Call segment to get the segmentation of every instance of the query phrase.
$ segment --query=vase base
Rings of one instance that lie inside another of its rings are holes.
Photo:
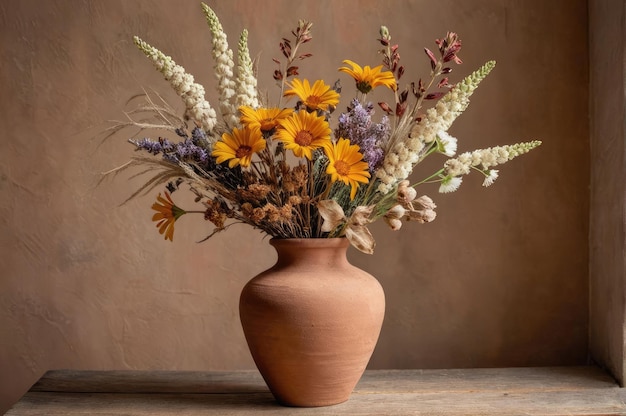
[[[310,408],[329,407],[345,403],[349,400],[349,397],[345,398],[319,402],[318,401],[304,402],[296,403],[284,402],[276,398],[277,403],[282,406],[286,407],[297,408]]]

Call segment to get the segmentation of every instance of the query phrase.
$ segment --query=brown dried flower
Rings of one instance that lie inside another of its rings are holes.
[[[267,203],[263,208],[263,210],[265,214],[268,221],[273,222],[277,222],[280,218],[280,214],[279,210],[275,205]]]
[[[265,213],[263,209],[264,208],[254,208],[252,211],[252,216],[251,214],[250,218],[253,222],[258,224],[259,223],[265,218]]]
[[[218,201],[213,200],[209,200],[205,202],[206,209],[204,213],[204,218],[209,221],[215,225],[217,229],[223,229],[225,222],[229,215],[229,213],[222,204]]]
[[[253,202],[257,204],[266,199],[267,196],[272,190],[270,186],[265,184],[250,184],[247,189],[241,188],[237,190],[237,194],[242,200],[247,201]]]

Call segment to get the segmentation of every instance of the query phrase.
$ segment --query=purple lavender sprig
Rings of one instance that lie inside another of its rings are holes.
[[[157,142],[149,138],[144,138],[138,141],[130,139],[129,142],[135,145],[137,150],[144,150],[154,155],[170,153],[173,149],[173,146],[169,140],[164,138],[159,138]]]
[[[363,155],[363,160],[367,162],[369,171],[373,173],[382,163],[385,155],[381,145],[389,138],[390,131],[389,120],[387,116],[383,116],[380,123],[376,123],[372,122],[372,116],[374,113],[374,107],[372,103],[368,103],[364,106],[355,98],[349,107],[347,112],[341,114],[338,118],[338,125],[335,131],[335,137],[342,137],[350,140],[351,144],[357,144],[360,148]]]
[[[138,141],[132,140],[128,140],[135,145],[137,150],[144,150],[154,155],[162,154],[164,160],[176,164],[182,161],[195,163],[202,167],[207,167],[210,157],[206,149],[201,146],[207,139],[205,134],[200,128],[194,128],[190,138],[183,129],[177,129],[176,133],[185,140],[181,142],[173,143],[166,138],[160,138],[156,141],[149,138],[144,138]]]
[[[188,166],[201,176],[207,174],[219,180],[223,186],[229,189],[235,189],[244,183],[241,168],[239,167],[232,169],[224,165],[215,164],[215,158],[210,156],[210,143],[204,131],[200,128],[195,127],[191,132],[190,136],[185,129],[175,129],[176,134],[184,140],[180,142],[174,143],[167,139],[160,137],[156,140],[145,138],[138,140],[128,140],[135,145],[137,151],[146,151],[154,155],[162,155],[163,160],[178,166],[181,162]]]

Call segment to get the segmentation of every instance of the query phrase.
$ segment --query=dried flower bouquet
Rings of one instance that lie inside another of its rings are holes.
[[[301,20],[291,36],[280,41],[281,59],[273,59],[278,66],[273,75],[280,90],[279,101],[272,104],[262,99],[247,45],[248,32],[244,30],[238,43],[236,64],[219,19],[204,2],[202,6],[212,37],[212,54],[219,98],[216,109],[206,100],[204,87],[167,55],[135,36],[135,44],[152,62],[182,99],[185,106],[184,116],[179,118],[169,106],[155,103],[148,97],[148,104],[137,111],[153,111],[155,121],[140,120],[131,111],[128,122],[117,125],[115,129],[131,125],[142,129],[159,128],[172,132],[178,137],[177,142],[169,138],[130,140],[137,150],[151,154],[134,157],[125,167],[145,164],[153,175],[137,193],[162,185],[167,187],[153,205],[153,220],[166,239],[172,240],[176,221],[187,213],[201,213],[213,226],[208,238],[236,223],[247,223],[275,238],[320,238],[345,236],[359,250],[372,254],[376,242],[366,226],[381,217],[394,230],[400,229],[403,221],[430,222],[435,218],[435,203],[427,196],[418,194],[416,188],[419,184],[438,182],[440,192],[453,192],[460,186],[463,176],[473,171],[484,175],[484,186],[490,186],[498,176],[496,167],[540,145],[539,140],[477,150],[455,156],[458,141],[447,133],[454,120],[467,108],[470,96],[496,64],[491,60],[455,85],[447,80],[453,64],[460,64],[461,41],[454,32],[436,40],[437,50],[424,49],[432,67],[429,77],[400,86],[405,69],[387,28],[381,26],[379,39],[382,64],[371,68],[346,59],[338,70],[353,78],[355,93],[345,112],[338,114],[335,127],[331,128],[331,116],[339,105],[340,86],[298,78],[299,62],[312,56],[300,50],[312,38],[312,23]],[[441,169],[412,184],[408,178],[418,164],[434,152],[448,157]],[[191,211],[177,207],[170,194],[185,182],[203,208]],[[368,93],[379,86],[388,89],[394,101],[377,103],[382,110],[382,117],[374,119],[374,104],[368,101]],[[434,103],[428,109],[423,108],[425,102]]]

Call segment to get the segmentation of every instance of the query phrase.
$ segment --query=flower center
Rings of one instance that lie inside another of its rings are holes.
[[[322,102],[321,97],[314,95],[310,95],[312,96],[307,97],[306,102],[307,103],[305,103],[307,107],[313,109],[317,109],[320,103]]]
[[[350,167],[349,164],[342,160],[338,160],[334,162],[334,167],[337,172],[340,176],[348,176],[350,171]]]
[[[363,80],[359,81],[357,81],[356,86],[359,91],[365,94],[369,93],[372,89],[372,86],[369,81]]]
[[[269,118],[261,120],[260,125],[261,130],[265,132],[271,131],[275,126],[276,124],[273,119]]]
[[[240,145],[236,151],[235,153],[235,157],[240,159],[251,154],[252,148],[249,146],[244,145]]]
[[[310,132],[305,130],[300,130],[296,135],[294,139],[295,143],[303,147],[309,146],[313,140],[313,136]]]

